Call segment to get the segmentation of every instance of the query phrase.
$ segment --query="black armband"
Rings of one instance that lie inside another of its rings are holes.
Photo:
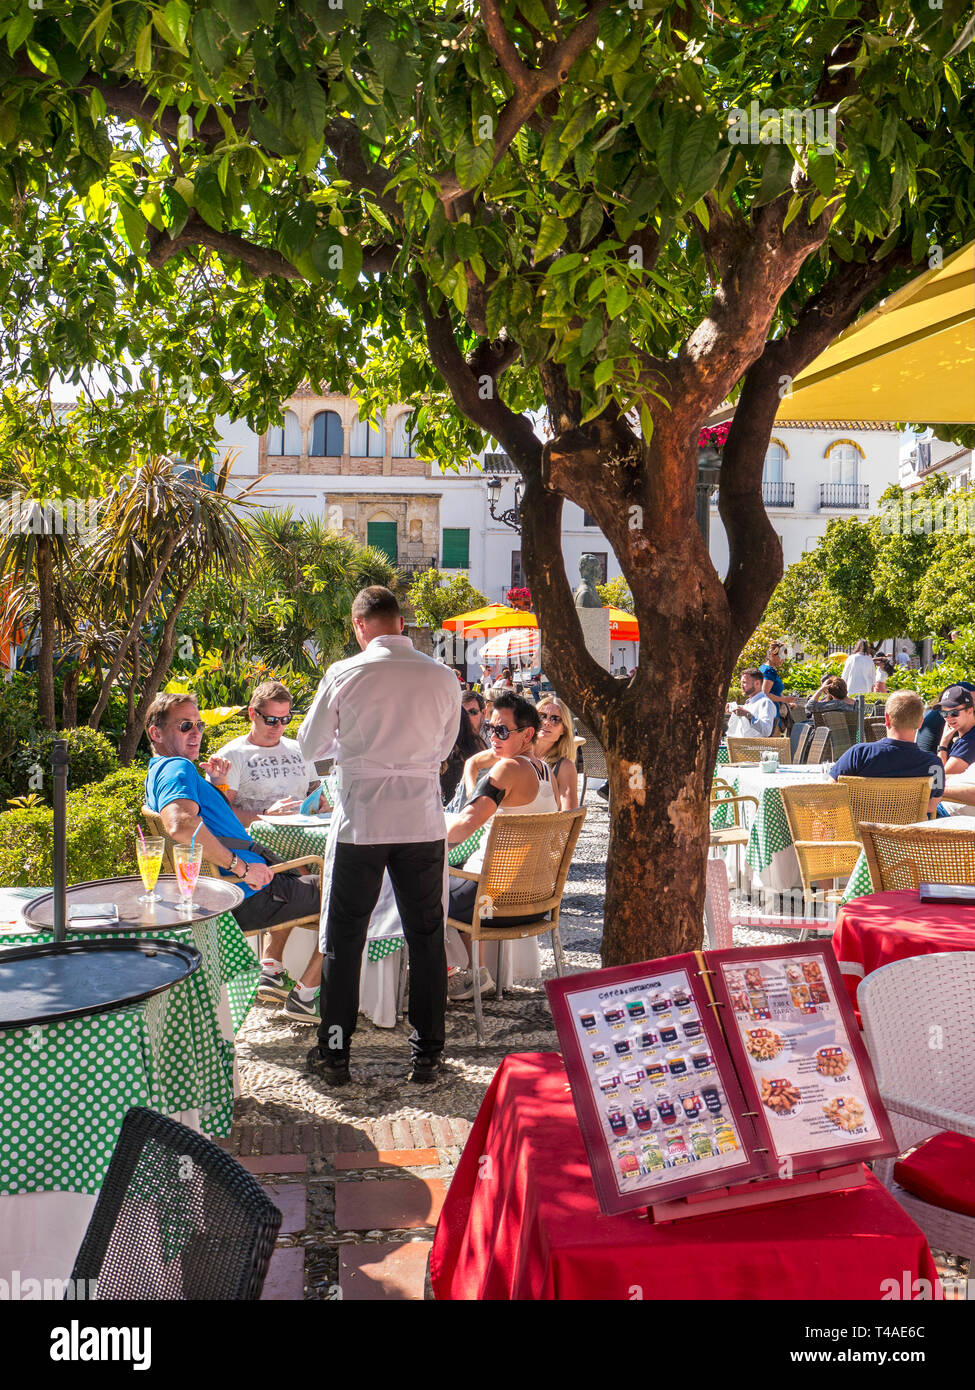
[[[505,790],[494,785],[490,780],[489,772],[484,772],[475,784],[470,801],[484,795],[494,801],[496,805],[500,805],[505,795]]]

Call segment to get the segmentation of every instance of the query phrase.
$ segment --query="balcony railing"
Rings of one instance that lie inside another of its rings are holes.
[[[869,509],[869,486],[856,484],[820,483],[820,508],[853,509]]]
[[[397,566],[400,571],[410,575],[425,571],[431,568],[438,569],[438,561],[436,556],[431,556],[428,549],[421,543],[413,542],[398,546]]]
[[[794,507],[794,492],[795,486],[794,482],[774,481],[764,481],[762,485],[763,502],[766,506],[783,507]]]
[[[503,453],[485,453],[483,465],[483,471],[486,476],[517,474],[519,470],[507,454]]]

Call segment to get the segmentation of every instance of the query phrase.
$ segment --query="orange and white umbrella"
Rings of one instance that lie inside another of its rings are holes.
[[[536,668],[540,660],[540,636],[537,628],[524,628],[501,632],[487,641],[478,654],[481,662],[527,663]]]

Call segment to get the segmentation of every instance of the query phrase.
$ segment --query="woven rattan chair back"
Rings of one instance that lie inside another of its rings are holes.
[[[823,882],[848,878],[861,854],[846,789],[835,785],[812,784],[805,786],[782,787],[781,796],[799,865],[804,892],[807,898],[814,898]]]
[[[917,890],[921,882],[975,886],[975,837],[969,831],[909,826],[870,824],[865,822],[860,824],[860,832],[875,892]]]
[[[810,744],[813,736],[813,725],[807,722],[797,726],[795,742],[791,756],[792,763],[802,764],[806,761]]]
[[[902,825],[912,824],[926,819],[931,794],[932,778],[883,778],[840,776],[837,782],[848,789],[852,814],[857,828],[863,822]]]
[[[173,856],[174,843],[166,832],[161,816],[144,805],[140,814],[146,826],[147,833],[151,836],[164,839],[164,850],[161,872],[168,874],[175,874],[175,864]],[[221,878],[220,870],[210,861],[205,859],[201,861],[200,875],[205,877]]]
[[[831,741],[831,732],[826,726],[820,726],[815,729],[807,751],[806,762],[811,765],[831,761],[832,746]]]
[[[835,711],[826,711],[819,715],[822,725],[830,731],[833,757],[838,758],[856,742],[857,728],[857,717],[855,712]]]
[[[874,717],[866,718],[864,722],[865,742],[875,742],[879,741],[887,736],[887,732],[885,720],[882,716],[878,717]]]
[[[737,738],[731,737],[727,739],[729,763],[759,762],[763,754],[773,752],[778,754],[780,763],[787,764],[791,757],[791,746],[789,737],[773,737],[765,738],[755,737]]]
[[[539,912],[545,911],[552,898],[559,896],[567,874],[572,850],[580,832],[585,810],[567,812],[515,815],[497,815],[493,818],[487,840],[479,883],[479,897],[485,893],[490,899],[494,915],[519,914],[544,902],[546,907],[539,907]]]
[[[94,1280],[98,1301],[143,1299],[155,1301],[258,1301],[282,1217],[258,1182],[236,1160],[200,1134],[147,1108],[133,1108],[126,1113],[108,1171],[75,1262],[70,1289],[89,1288]]]

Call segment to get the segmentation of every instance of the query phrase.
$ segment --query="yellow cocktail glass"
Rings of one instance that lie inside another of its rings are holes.
[[[160,901],[160,897],[153,892],[161,869],[165,845],[164,838],[149,837],[144,838],[137,836],[136,845],[137,864],[146,893],[137,900],[143,903],[149,903]]]

